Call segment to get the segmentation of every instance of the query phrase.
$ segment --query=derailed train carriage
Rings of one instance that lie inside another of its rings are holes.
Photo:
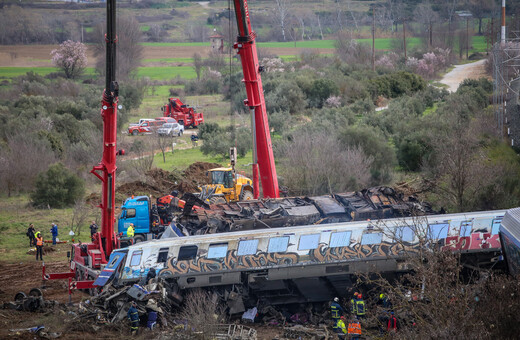
[[[159,275],[171,283],[173,296],[181,297],[184,289],[200,287],[215,289],[227,298],[232,313],[243,311],[246,306],[256,305],[259,301],[271,304],[326,301],[335,296],[344,296],[347,288],[352,285],[351,277],[359,273],[375,272],[393,274],[410,270],[409,255],[416,253],[424,242],[444,250],[459,251],[470,266],[487,267],[494,265],[500,257],[499,227],[505,211],[492,211],[473,213],[425,216],[418,218],[409,218],[317,225],[211,234],[178,238],[168,238],[140,243],[115,252],[101,276],[107,279],[116,272],[117,284],[127,284],[141,280],[153,267]]]
[[[228,232],[233,231],[284,227],[313,224],[320,224],[393,218],[436,214],[428,203],[419,201],[416,197],[402,194],[389,187],[382,186],[364,189],[360,191],[309,197],[291,197],[234,202],[212,205],[210,210],[200,209],[190,209],[194,205],[203,205],[198,199],[192,195],[188,194],[183,197],[187,202],[182,214],[176,218],[177,226],[187,235]]]
[[[507,211],[506,215],[502,221],[500,228],[500,240],[502,245],[504,257],[510,274],[515,276],[520,275],[520,208],[515,208]]]

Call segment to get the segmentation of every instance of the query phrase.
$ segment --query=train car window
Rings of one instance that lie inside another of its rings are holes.
[[[449,228],[449,223],[439,223],[435,224],[430,224],[429,227],[429,237],[432,239],[437,239],[446,238],[448,234]]]
[[[413,242],[415,235],[414,231],[411,227],[405,226],[397,228],[395,237],[397,241],[406,242]]]
[[[136,209],[131,208],[127,208],[129,209],[126,209],[126,218],[132,218],[136,216]]]
[[[473,221],[462,221],[461,223],[459,235],[461,237],[467,237],[471,236],[472,228]]]
[[[189,246],[184,246],[180,247],[178,257],[178,261],[195,259],[197,255],[198,247],[195,245],[191,245]]]
[[[208,259],[213,258],[225,258],[227,253],[228,245],[227,243],[221,243],[219,244],[211,244],[208,249],[208,253],[207,257]]]
[[[252,239],[254,240],[243,240],[239,242],[237,253],[238,256],[251,255],[252,255],[256,254],[258,245],[258,240]]]
[[[493,219],[491,232],[493,236],[499,233],[500,223],[501,225],[502,217]]]
[[[305,250],[314,249],[318,248],[318,246],[320,238],[320,234],[313,234],[309,235],[303,235],[300,237],[298,250]]]
[[[361,244],[364,245],[378,244],[382,242],[382,233],[367,233],[362,235]]]
[[[142,255],[142,250],[137,250],[139,251],[134,251],[132,254],[130,265],[131,266],[137,266],[140,264]]]
[[[331,234],[329,245],[330,248],[337,247],[345,247],[350,245],[351,231],[347,231],[345,232],[335,232]]]
[[[288,246],[289,238],[288,236],[283,236],[285,237],[280,237],[270,238],[268,246],[268,251],[269,253],[278,252],[284,252],[286,251]]]
[[[169,248],[160,248],[157,260],[157,263],[165,263],[167,261]]]

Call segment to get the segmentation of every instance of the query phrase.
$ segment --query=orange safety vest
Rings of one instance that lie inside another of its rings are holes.
[[[36,238],[37,242],[36,245],[39,246],[43,246],[43,237],[38,237]]]
[[[360,335],[362,334],[361,330],[361,326],[359,322],[355,322],[353,323],[349,323],[348,328],[348,334],[353,334]]]

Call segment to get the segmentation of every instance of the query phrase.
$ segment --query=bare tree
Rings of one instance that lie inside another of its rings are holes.
[[[276,19],[281,30],[282,36],[284,41],[286,41],[287,25],[287,20],[290,14],[291,6],[291,1],[289,0],[275,0],[276,5],[274,9],[274,16]]]
[[[433,11],[432,7],[429,1],[418,5],[414,12],[414,16],[418,22],[422,24],[424,29],[426,33],[426,39],[428,48],[433,48],[433,25],[439,20],[437,12]]]
[[[337,138],[323,131],[306,131],[294,136],[293,141],[285,141],[280,150],[282,162],[286,171],[284,175],[286,185],[297,194],[311,194],[311,195],[360,189],[368,184],[370,180],[370,168],[373,161],[373,157],[367,157],[359,147],[350,147],[344,148],[338,143]]]
[[[458,211],[467,211],[471,209],[479,192],[496,178],[496,171],[491,164],[485,151],[481,146],[481,136],[488,133],[493,134],[490,130],[494,125],[490,118],[481,114],[477,119],[471,119],[462,116],[461,112],[455,110],[444,115],[446,127],[436,130],[435,135],[431,137],[435,158],[431,169],[436,179],[436,189],[445,204],[454,208]]]
[[[118,18],[117,25],[117,37],[118,35],[117,50],[116,75],[117,79],[126,79],[131,76],[134,71],[140,66],[143,54],[143,48],[140,44],[142,40],[143,35],[138,22],[134,17],[123,17]],[[104,75],[106,70],[105,65],[105,48],[106,50],[105,33],[106,29],[103,24],[98,24],[95,29],[94,35],[98,38],[94,46],[95,50],[95,56],[97,57],[96,68],[100,75]]]
[[[75,234],[79,236],[81,234],[82,226],[86,225],[88,219],[92,212],[92,210],[86,205],[84,200],[82,199],[80,200],[76,200],[73,209],[72,213],[69,227]]]
[[[184,306],[178,316],[179,319],[188,321],[189,329],[197,334],[201,335],[203,339],[213,339],[217,330],[218,324],[223,322],[222,318],[224,314],[222,308],[219,304],[219,298],[217,295],[201,289],[194,289],[188,293],[184,300],[185,301]]]
[[[35,179],[38,173],[46,170],[50,164],[57,162],[54,154],[46,141],[31,137],[24,133],[7,135],[7,145],[0,149],[0,182],[3,189],[10,197],[14,191],[28,191],[33,189]]]
[[[197,77],[197,81],[199,81],[202,70],[204,64],[201,55],[198,53],[194,53],[192,57],[193,59],[193,67],[196,73]]]
[[[165,155],[168,147],[171,146],[172,139],[167,136],[165,136],[163,137],[158,134],[155,134],[154,139],[155,140],[155,144],[161,151],[163,158],[163,163],[166,163]]]

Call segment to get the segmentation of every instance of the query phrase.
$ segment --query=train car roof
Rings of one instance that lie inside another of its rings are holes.
[[[181,245],[189,245],[199,243],[222,243],[234,238],[238,239],[271,236],[281,236],[304,232],[313,233],[318,233],[347,227],[351,230],[360,229],[365,230],[370,225],[375,227],[382,226],[405,226],[410,225],[416,221],[422,222],[435,220],[446,221],[457,219],[470,219],[485,216],[493,216],[506,214],[506,210],[497,210],[493,211],[473,212],[464,213],[436,215],[431,215],[415,217],[399,218],[364,221],[347,222],[313,225],[308,225],[279,228],[271,228],[231,232],[211,234],[188,236],[183,237],[152,240],[132,245],[128,249],[139,248],[143,246],[168,247],[172,244]]]

